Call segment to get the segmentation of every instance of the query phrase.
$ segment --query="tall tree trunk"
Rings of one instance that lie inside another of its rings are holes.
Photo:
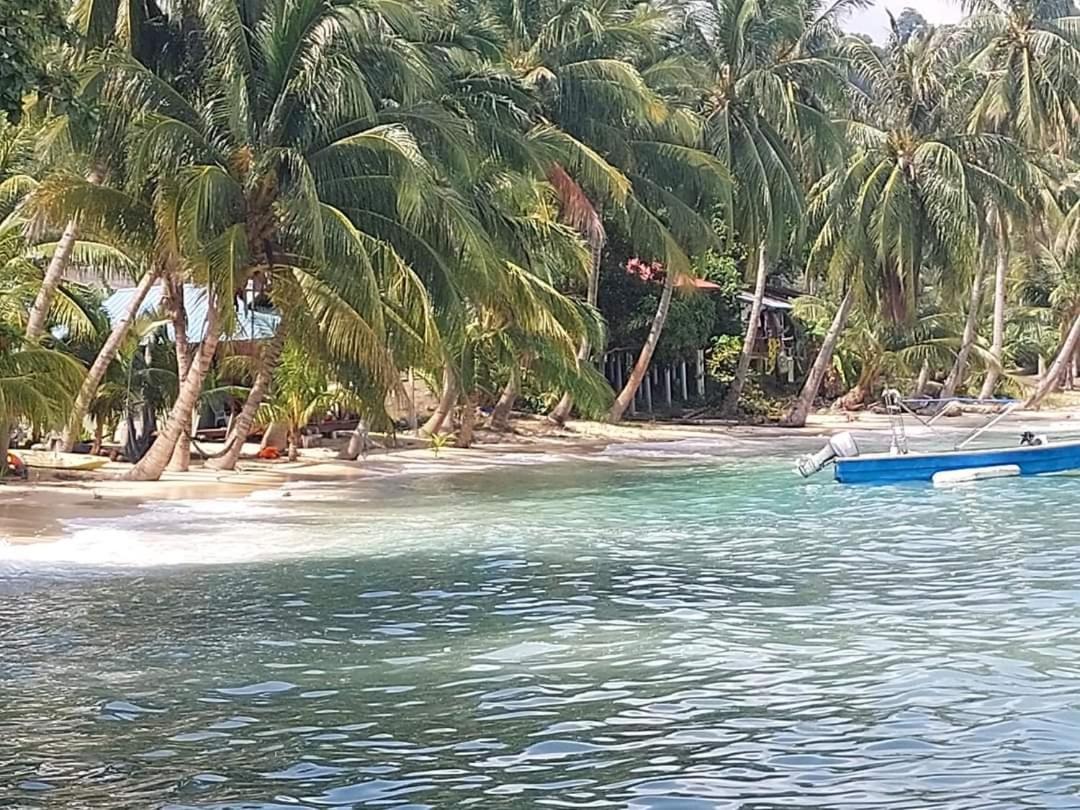
[[[174,275],[170,280],[170,312],[174,328],[175,346],[179,383],[182,384],[186,379],[190,370],[192,361],[192,348],[190,344],[187,329],[187,316],[183,282]],[[167,467],[171,471],[187,471],[190,466],[190,441],[189,432],[192,428],[190,417],[189,424],[179,437],[174,447],[172,455]],[[197,401],[192,413],[196,413],[198,406]]]
[[[0,478],[6,477],[8,473],[8,453],[10,449],[10,443],[11,425],[5,419],[0,419]]]
[[[1008,236],[1005,222],[999,216],[999,239],[995,275],[992,343],[990,350],[992,361],[987,371],[980,394],[981,399],[993,398],[1002,369],[1005,325],[1006,287],[1009,262],[1009,249]]]
[[[491,423],[493,429],[504,433],[508,429],[513,406],[517,398],[520,381],[520,368],[515,360],[511,368],[510,376],[499,399],[492,412]]]
[[[952,369],[944,384],[941,395],[943,399],[954,397],[957,390],[963,383],[966,375],[967,365],[970,354],[978,335],[977,331],[979,310],[982,296],[982,290],[984,275],[980,262],[977,268],[970,292],[969,305],[961,345]]]
[[[339,454],[339,458],[350,461],[356,461],[362,454],[366,454],[369,447],[369,432],[367,424],[365,420],[361,418],[358,422],[357,426],[351,434],[349,440],[347,447]]]
[[[151,271],[143,276],[127,309],[120,320],[116,323],[87,373],[74,402],[71,413],[61,439],[60,449],[64,452],[70,452],[77,441],[90,405],[94,398],[102,380],[128,334],[146,297],[157,278],[157,271]]]
[[[781,424],[790,427],[804,427],[810,411],[817,396],[823,381],[831,365],[836,346],[845,327],[854,301],[854,288],[850,287],[844,296],[824,339],[813,365],[798,398],[783,418]]]
[[[94,420],[95,427],[90,452],[91,455],[100,455],[103,443],[105,424],[105,420],[99,417]]]
[[[258,369],[249,393],[239,414],[233,422],[232,429],[228,439],[229,445],[221,457],[207,461],[206,466],[212,469],[227,471],[234,470],[255,420],[258,411],[272,382],[273,374],[278,364],[285,343],[285,330],[281,324],[271,340],[266,345],[261,355]]]
[[[915,389],[912,394],[913,398],[917,398],[922,397],[925,393],[929,383],[930,371],[929,361],[925,358],[922,363],[916,383]]]
[[[596,241],[592,246],[592,260],[587,292],[587,303],[594,308],[598,305],[598,298],[602,253],[604,241]],[[548,416],[549,420],[559,425],[564,424],[571,415],[573,407],[573,399],[570,393],[566,392],[556,406]],[[588,362],[591,354],[591,347],[587,338],[583,338],[581,344],[578,355],[579,364]]]
[[[460,448],[469,448],[473,442],[476,417],[476,398],[474,393],[471,393],[466,396],[463,406],[461,422],[461,427],[458,438],[455,445]]]
[[[79,228],[77,220],[73,219],[66,226],[55,248],[44,275],[42,283],[29,312],[26,333],[28,340],[38,340],[44,334],[49,311],[57,290],[70,263],[71,256],[78,238]],[[101,184],[104,175],[96,169],[89,173],[88,181],[95,185]]]
[[[864,406],[872,395],[880,374],[881,357],[873,359],[865,365],[854,387],[849,390],[838,402],[841,409],[846,410],[856,410]]]
[[[674,288],[675,276],[674,272],[668,271],[665,277],[665,282],[656,313],[653,319],[649,333],[639,355],[636,363],[630,374],[626,384],[616,399],[608,415],[608,422],[620,422],[632,402],[649,369],[657,346],[668,316]]]
[[[290,426],[288,434],[288,460],[291,462],[297,462],[299,455],[300,430],[294,426]]]
[[[442,429],[446,420],[450,415],[457,400],[458,394],[457,384],[454,373],[450,366],[446,365],[443,371],[443,387],[440,400],[434,412],[422,428],[422,432],[430,436],[439,433]]]
[[[1035,390],[1023,404],[1024,409],[1038,406],[1044,398],[1058,387],[1068,364],[1080,345],[1080,314],[1073,315],[1073,321],[1064,343],[1047,372],[1038,383]]]
[[[760,317],[762,311],[768,273],[767,251],[764,245],[758,247],[758,265],[753,299],[743,347],[733,380],[725,398],[721,411],[723,415],[732,416],[737,412],[741,395],[747,379],[757,337]]]
[[[202,392],[202,387],[213,360],[220,339],[221,315],[219,302],[212,296],[209,302],[205,336],[188,373],[180,386],[178,396],[170,412],[167,422],[146,454],[125,477],[131,480],[144,481],[160,479],[172,456],[179,437],[190,429],[192,414]]]

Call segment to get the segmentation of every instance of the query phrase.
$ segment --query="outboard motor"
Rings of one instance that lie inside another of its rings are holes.
[[[859,450],[853,435],[847,431],[830,438],[826,446],[816,454],[799,459],[797,466],[798,472],[805,478],[821,471],[828,463],[836,458],[850,458],[859,456]]]

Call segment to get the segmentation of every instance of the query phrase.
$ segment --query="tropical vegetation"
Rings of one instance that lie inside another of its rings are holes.
[[[883,43],[845,33],[846,17],[867,0],[537,0],[453,0],[439,5],[408,0],[1,0],[0,81],[0,444],[20,427],[36,438],[53,433],[64,450],[123,426],[145,438],[128,476],[148,480],[188,466],[198,413],[214,400],[230,410],[226,447],[207,463],[231,470],[251,432],[280,426],[294,457],[306,425],[332,412],[356,415],[363,426],[394,433],[386,402],[406,395],[404,379],[426,380],[438,402],[420,430],[468,445],[483,413],[503,431],[515,406],[545,412],[557,423],[577,413],[618,422],[635,407],[657,364],[680,368],[681,386],[726,417],[755,411],[763,391],[787,403],[784,423],[801,426],[822,397],[862,408],[886,385],[975,396],[1022,395],[1035,405],[1074,376],[1080,337],[1080,13],[1073,0],[966,0],[963,22],[936,28],[908,9]],[[794,311],[803,348],[795,388],[754,367],[769,288],[790,287],[803,294]],[[709,387],[689,386],[686,367],[708,346]],[[248,334],[238,313],[257,313],[273,322],[272,334]],[[103,302],[123,287],[122,306]]]

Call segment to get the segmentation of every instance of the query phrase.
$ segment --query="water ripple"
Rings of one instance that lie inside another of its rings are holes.
[[[253,810],[342,807],[807,808],[995,808],[1080,806],[1080,515],[1073,507],[1075,479],[1010,480],[948,491],[914,488],[853,489],[792,479],[786,466],[731,462],[697,442],[666,457],[609,457],[594,464],[535,466],[457,480],[402,482],[373,494],[297,488],[287,508],[265,501],[213,507],[173,505],[113,526],[85,522],[51,548],[0,549],[7,576],[0,578],[0,728],[5,740],[0,780],[20,808],[81,807]]]

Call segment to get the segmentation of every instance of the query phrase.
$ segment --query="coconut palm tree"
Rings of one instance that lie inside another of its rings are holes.
[[[18,328],[5,323],[0,323],[0,460],[0,475],[7,471],[6,461],[12,427],[22,423],[28,423],[38,429],[49,429],[62,424],[66,408],[79,385],[83,371],[77,360],[69,354],[25,342]]]
[[[171,68],[173,76],[186,40],[178,34],[176,22],[153,0],[75,0],[69,10],[68,23],[74,36],[66,49],[66,57],[74,70],[83,70],[97,49],[108,47],[118,49],[143,64],[163,72]],[[40,141],[51,143],[54,162],[57,155],[62,154],[68,170],[77,165],[91,184],[101,184],[114,170],[114,161],[124,153],[115,138],[117,130],[97,125],[93,115],[82,115],[79,109],[93,110],[97,101],[91,95],[80,99],[74,113],[66,111],[47,120]],[[38,340],[44,333],[51,302],[78,250],[82,225],[76,217],[62,224],[37,294],[30,308],[26,326],[27,338]],[[39,222],[33,228],[40,230]]]
[[[766,4],[750,0],[712,0],[685,5],[687,34],[698,62],[708,142],[714,152],[731,170],[737,185],[724,201],[734,232],[747,248],[750,276],[754,277],[754,291],[742,354],[724,404],[724,412],[734,413],[747,378],[771,263],[791,244],[791,235],[800,231],[804,208],[804,181],[839,158],[839,143],[828,112],[830,100],[838,97],[841,75],[828,51],[845,12],[861,2],[839,2],[823,8],[813,0],[787,0]]]
[[[286,341],[280,360],[276,365],[267,396],[261,404],[256,420],[263,425],[277,424],[285,426],[287,433],[287,452],[290,461],[297,461],[303,429],[311,422],[324,416],[338,407],[355,410],[364,407],[349,389],[334,382],[330,367],[319,358],[313,356],[310,349],[295,341]]]
[[[1025,407],[1036,406],[1059,387],[1080,347],[1080,200],[1073,189],[1069,188],[1046,208],[1047,240],[1036,247],[1032,254],[1023,257],[1020,261],[1022,275],[1029,278],[1036,277],[1042,286],[1049,288],[1048,302],[1058,316],[1058,323],[1062,324],[1062,337],[1058,351],[1048,370],[1024,402]]]
[[[972,131],[988,131],[1010,135],[1038,152],[1061,156],[1067,153],[1080,125],[1080,110],[1077,100],[1080,89],[1080,28],[1075,5],[1069,0],[969,0],[963,4],[972,15],[963,23],[972,38],[970,65],[978,80],[978,94],[972,109],[970,127]],[[998,212],[992,212],[996,250],[991,357],[981,391],[983,399],[992,396],[999,378],[1004,344],[1007,279],[1011,238],[1008,232],[1023,226],[1023,222],[1013,222]]]
[[[846,57],[861,91],[847,134],[855,149],[846,166],[829,171],[813,189],[810,220],[821,223],[811,247],[810,265],[823,267],[840,290],[854,289],[855,301],[875,303],[882,317],[899,324],[914,316],[921,272],[927,267],[947,268],[946,287],[970,291],[967,326],[953,376],[958,382],[973,340],[982,285],[979,245],[986,221],[981,212],[992,206],[1004,212],[1023,212],[1025,203],[1017,191],[1029,183],[1028,165],[1014,143],[999,135],[969,135],[960,128],[944,82],[953,65],[948,32],[923,30],[902,41],[895,37],[885,54],[856,38],[846,41]],[[786,423],[801,424],[816,394],[822,367],[829,365],[822,357]],[[843,331],[842,317],[829,333]],[[836,344],[827,340],[823,346],[826,355]]]
[[[387,243],[353,225],[363,214],[397,228],[399,236],[421,243],[419,221],[432,233],[439,227],[458,238],[462,263],[475,259],[468,226],[437,187],[437,177],[410,131],[397,121],[404,106],[430,90],[431,78],[416,48],[400,33],[416,23],[413,14],[400,8],[392,15],[358,4],[304,6],[284,16],[265,9],[250,19],[246,3],[199,4],[190,23],[205,42],[206,55],[188,66],[202,90],[192,103],[136,60],[111,54],[102,60],[99,85],[118,113],[131,118],[129,183],[151,189],[176,216],[175,270],[206,288],[209,302],[207,327],[170,417],[151,450],[130,474],[138,478],[159,476],[185,427],[223,331],[229,331],[234,295],[254,283],[291,323],[321,326],[329,343],[363,361],[388,386],[397,378],[384,345],[377,263]],[[409,270],[400,260],[384,265],[397,273]]]
[[[672,17],[664,7],[649,8],[626,0],[549,1],[523,5],[503,0],[483,0],[467,7],[496,21],[499,63],[508,75],[531,91],[529,142],[559,196],[562,218],[580,232],[592,251],[592,275],[584,286],[586,302],[595,307],[600,257],[609,226],[620,227],[640,254],[663,262],[677,274],[689,271],[688,253],[710,238],[708,212],[728,177],[723,166],[703,149],[701,121],[687,108],[676,107],[660,85],[668,75],[660,58],[676,33]],[[568,417],[573,399],[565,396],[550,416],[558,422]],[[584,361],[590,356],[590,347],[583,342],[578,356]]]

